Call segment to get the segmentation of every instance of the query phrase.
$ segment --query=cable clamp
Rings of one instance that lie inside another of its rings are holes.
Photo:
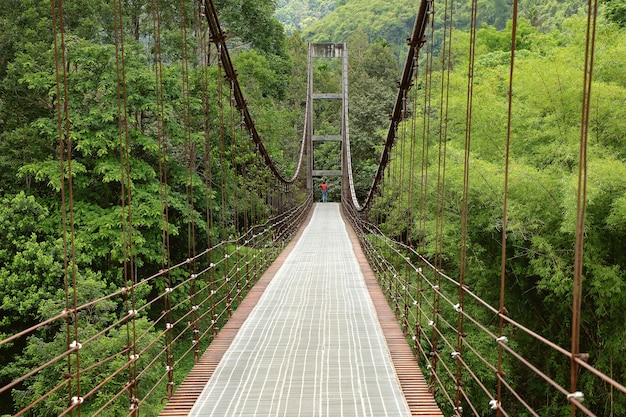
[[[459,303],[458,303],[454,305],[454,310],[460,313],[461,311],[462,313],[462,309]]]
[[[490,408],[493,410],[495,410],[499,408],[500,406],[500,401],[498,401],[494,399],[492,399],[489,403]]]
[[[434,321],[430,320],[429,320],[428,324],[429,326],[433,326],[435,325]]]
[[[227,259],[231,256],[229,254],[225,254],[224,257],[226,259]]]
[[[576,392],[568,394],[567,397],[567,399],[573,398],[581,402],[585,401],[584,400],[584,394],[580,391],[576,391]]]
[[[166,294],[169,293],[173,292],[173,288],[167,287],[166,289],[165,287],[165,292]]]
[[[81,396],[73,396],[71,399],[71,403],[74,405],[78,404],[82,404],[84,402],[84,398]]]
[[[75,340],[68,346],[72,349],[81,349],[83,345]]]
[[[460,355],[461,355],[461,353],[457,351],[453,351],[455,352],[451,352],[451,357],[454,358]]]
[[[193,305],[192,308],[193,311],[195,311],[199,309],[199,305]]]
[[[166,323],[166,324],[165,328],[167,329],[171,329],[175,326],[171,323]]]
[[[214,268],[215,266],[216,265],[212,262],[209,264],[209,268]]]
[[[418,303],[417,300],[414,300],[413,302],[413,306],[417,306]]]
[[[135,360],[139,359],[140,355],[138,354],[134,354],[129,356],[129,360],[132,362],[133,361],[137,361]]]
[[[198,275],[194,273],[195,274],[191,274],[190,277],[192,279],[196,279]]]
[[[136,310],[128,310],[128,315],[131,316],[135,315],[139,312]]]
[[[506,336],[502,336],[495,339],[496,342],[501,342],[505,344],[508,343],[508,338]]]

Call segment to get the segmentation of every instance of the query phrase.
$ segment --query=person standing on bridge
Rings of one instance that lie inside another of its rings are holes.
[[[327,196],[328,186],[325,181],[321,184],[322,198],[322,202],[326,202],[327,200]]]

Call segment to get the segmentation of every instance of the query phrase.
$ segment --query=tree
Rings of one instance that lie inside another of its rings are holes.
[[[626,27],[626,1],[622,0],[601,0],[601,3],[605,5],[604,13],[608,20],[615,23],[622,28]]]

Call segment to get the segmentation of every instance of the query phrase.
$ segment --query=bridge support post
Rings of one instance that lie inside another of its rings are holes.
[[[347,128],[347,67],[347,43],[309,43],[308,68],[307,116],[307,151],[308,171],[307,186],[310,191],[315,191],[314,178],[321,179],[339,178],[337,185],[342,189],[341,180],[343,176],[344,162],[345,137]],[[315,58],[332,59],[341,59],[340,65],[335,66],[341,73],[341,80],[336,91],[329,91],[319,92],[314,89],[314,72]],[[314,104],[323,102],[327,103],[340,100],[341,106],[337,124],[335,120],[329,121],[330,128],[316,130]],[[322,169],[317,169],[315,158],[315,143],[335,142],[339,143],[338,155],[334,161],[324,161],[320,163]]]

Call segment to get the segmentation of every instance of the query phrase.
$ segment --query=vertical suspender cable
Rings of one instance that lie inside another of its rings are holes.
[[[422,146],[423,151],[422,158],[422,194],[423,198],[422,203],[422,214],[425,231],[427,226],[428,220],[427,214],[428,210],[430,152],[431,118],[433,77],[433,44],[430,42],[427,49],[426,65],[424,70],[425,78],[425,89],[422,118],[423,120],[422,132],[423,137]],[[432,327],[430,344],[432,348],[431,355],[431,367],[432,371],[429,383],[431,387],[435,387],[435,377],[439,356],[436,351],[439,343],[439,334],[437,330],[439,318],[439,312],[440,296],[438,291],[433,291],[432,312],[432,320],[435,324]],[[434,258],[433,282],[435,286],[439,286],[439,272],[442,258],[440,254],[435,251]],[[434,19],[430,19],[430,38],[434,39]],[[427,12],[433,16],[435,12],[435,4],[432,2]],[[439,241],[438,231],[436,227],[435,234],[435,242]],[[416,56],[419,56],[419,51],[416,51]],[[434,223],[437,224],[437,218]]]
[[[167,175],[167,141],[165,135],[165,118],[163,84],[163,65],[161,53],[161,28],[159,0],[151,0],[151,10],[153,27],[154,49],[155,89],[156,113],[157,131],[159,150],[159,188],[161,204],[161,228],[162,232],[161,257],[161,269],[164,281],[163,285],[166,289],[164,297],[164,314],[166,322],[165,336],[166,364],[168,375],[167,393],[169,399],[172,394],[174,382],[173,371],[173,329],[169,324],[173,323],[171,307],[172,302],[170,293],[167,289],[172,289],[170,263],[169,209]]]
[[[71,381],[68,385],[68,396],[70,400],[71,408],[76,407],[79,417],[81,400],[80,362],[78,334],[77,292],[76,271],[75,240],[73,200],[73,188],[71,154],[70,124],[69,115],[69,98],[67,74],[68,63],[67,62],[65,38],[63,0],[51,0],[51,9],[53,28],[54,53],[55,63],[57,128],[59,140],[60,184],[62,225],[64,256],[64,278],[66,325],[66,343],[70,350],[67,359],[67,375],[74,377],[76,385],[75,391]],[[70,286],[74,289],[70,297]],[[68,227],[69,229],[69,249],[68,246]],[[74,365],[71,358],[74,353]],[[66,192],[66,176],[67,178],[67,195]],[[68,210],[69,212],[69,226],[68,223]]]
[[[413,208],[413,192],[415,185],[415,171],[413,168],[415,165],[415,143],[417,139],[416,132],[416,119],[417,89],[414,88],[411,102],[410,100],[411,110],[409,115],[411,126],[409,138],[410,143],[409,152],[409,175],[407,189],[407,235],[405,243],[407,245],[413,246],[414,239],[413,234],[413,221],[414,217]],[[415,327],[415,340],[416,344],[415,348],[417,353],[417,344],[419,343],[420,305],[421,298],[418,290],[421,280],[417,274],[414,281],[416,290],[415,293],[416,306]],[[413,285],[413,281],[411,278],[412,273],[408,263],[405,262],[407,279],[405,308],[406,325],[405,334],[408,330],[408,327],[410,323],[408,318],[409,314],[409,299]]]
[[[182,103],[183,137],[183,147],[186,151],[188,162],[186,184],[187,237],[187,250],[189,274],[191,279],[189,289],[190,313],[190,326],[192,330],[192,342],[194,350],[194,362],[199,359],[199,352],[198,338],[199,334],[198,323],[198,312],[196,306],[197,281],[196,277],[195,220],[194,187],[193,183],[195,171],[195,145],[191,139],[191,111],[188,54],[187,8],[185,0],[180,0],[180,8],[181,52],[181,84],[182,88],[181,95]]]
[[[511,37],[511,49],[509,75],[508,102],[507,121],[507,131],[505,153],[505,167],[504,186],[502,224],[501,251],[500,292],[500,296],[499,309],[500,313],[499,324],[499,337],[503,336],[504,315],[506,314],[505,301],[506,267],[507,237],[508,203],[509,183],[510,161],[510,153],[513,95],[513,87],[515,60],[517,27],[518,21],[518,0],[514,0],[513,5],[512,30]],[[501,404],[502,398],[502,382],[501,378],[503,377],[502,364],[503,349],[500,341],[498,345],[498,357],[497,404]],[[501,410],[499,406],[496,411],[497,416],[501,416]]]
[[[203,113],[204,149],[203,161],[204,163],[205,195],[206,217],[206,233],[207,253],[206,263],[208,270],[209,291],[213,291],[213,286],[214,270],[211,266],[213,262],[213,250],[211,250],[213,243],[212,235],[213,231],[213,188],[211,142],[211,116],[209,96],[209,80],[210,48],[207,37],[208,31],[200,23],[202,19],[198,19],[198,30],[200,54],[202,58],[201,65],[201,80]],[[211,313],[210,316],[213,317],[214,302],[211,301],[209,308]],[[200,6],[198,13],[203,14],[204,7]],[[216,298],[211,295],[212,300]]]
[[[413,193],[415,186],[415,152],[417,137],[417,88],[414,88],[411,104],[412,108],[411,120],[410,169],[410,175],[408,193],[409,208],[408,219],[408,235],[412,235],[412,232],[415,214],[413,212]],[[418,273],[416,277],[414,295],[416,301],[415,310],[415,339],[414,354],[417,355],[420,350],[419,343],[420,345],[422,314],[421,316],[422,304],[422,287],[423,281]],[[413,84],[415,85],[418,78],[417,59],[414,58],[414,79]],[[419,248],[422,242],[420,228],[418,228],[417,238],[418,252],[422,252]],[[406,240],[408,245],[410,241],[412,245],[415,240],[415,236]],[[418,211],[417,215],[418,219],[423,218],[422,214],[418,206]]]
[[[436,247],[435,251],[438,255],[443,253],[443,232],[445,201],[445,188],[446,160],[447,142],[449,81],[451,69],[450,66],[450,44],[448,44],[452,34],[451,31],[452,7],[448,11],[448,1],[446,0],[444,7],[443,37],[441,55],[441,76],[439,106],[439,141],[437,183],[436,214],[435,218],[436,226]],[[442,268],[442,262],[440,259],[437,268]]]
[[[459,265],[459,304],[464,307],[464,299],[465,291],[464,287],[465,276],[467,265],[467,240],[469,187],[470,156],[473,101],[474,71],[476,39],[476,34],[477,0],[472,0],[470,31],[469,57],[467,81],[467,99],[466,104],[464,170],[461,224],[462,224],[460,256]],[[461,310],[457,316],[457,350],[462,356],[463,350],[462,330],[464,327],[464,317]],[[462,397],[461,388],[461,381],[457,379],[456,384],[456,408],[460,407]],[[458,359],[456,363],[457,369],[457,375],[460,375],[462,365]]]
[[[443,253],[445,206],[445,187],[447,152],[448,105],[451,64],[452,15],[453,11],[453,3],[446,0],[444,4],[443,38],[442,42],[441,59],[441,71],[440,94],[439,105],[440,109],[439,124],[439,139],[437,185],[435,221],[436,233],[435,253],[439,254]],[[462,367],[456,367],[456,381],[461,381],[462,375],[461,373]],[[462,335],[462,328],[458,328],[457,331]],[[436,268],[442,268],[441,261]],[[435,285],[439,285],[438,275]]]
[[[136,341],[135,314],[134,285],[134,269],[132,239],[131,179],[130,174],[130,142],[127,115],[127,98],[125,72],[125,60],[123,14],[122,4],[120,0],[115,0],[113,5],[116,57],[117,97],[117,107],[120,162],[121,203],[122,217],[121,221],[123,240],[123,270],[124,284],[131,290],[125,292],[126,308],[130,319],[126,321],[128,356],[129,360],[128,373],[129,382],[127,391],[129,396],[131,415],[136,415],[138,404],[136,354]]]
[[[584,233],[586,205],[587,171],[587,149],[590,106],[594,60],[598,2],[594,0],[588,0],[588,13],[586,34],[585,57],[581,118],[578,182],[577,190],[577,209],[573,287],[572,313],[571,362],[571,384],[570,388],[572,393],[576,392],[578,375],[578,365],[577,361],[580,354],[580,335],[583,267],[584,255]],[[572,398],[571,416],[576,417],[576,400]]]
[[[221,177],[221,223],[220,236],[222,241],[227,240],[226,219],[226,178],[225,155],[225,128],[223,87],[222,58],[222,47],[218,43],[217,47],[218,59],[218,95],[219,117],[219,143],[220,163],[219,165]]]
[[[232,177],[233,216],[234,235],[237,236],[239,231],[239,223],[238,214],[239,207],[238,203],[239,197],[239,182],[236,156],[238,143],[237,139],[238,133],[237,127],[239,126],[239,133],[241,133],[242,125],[236,122],[236,104],[234,96],[234,85],[229,79],[230,85],[230,94],[229,98],[231,138],[230,151],[231,160],[230,163],[230,168],[233,178]]]
[[[409,140],[407,127],[409,95],[407,91],[403,98],[403,103],[401,113],[402,126],[401,127],[400,140],[401,144],[398,150],[400,156],[398,159],[399,166],[398,191],[399,195],[398,219],[397,218],[398,232],[400,233],[399,240],[408,243],[410,231],[408,228],[408,224],[404,225],[401,223],[406,222],[407,215],[411,202],[407,199],[405,204],[404,198],[409,194],[405,192],[405,184],[408,188],[408,184],[405,178],[407,169],[406,165],[407,157],[406,149],[407,145],[407,140]],[[396,317],[401,318],[402,327],[404,328],[406,314],[400,317],[400,307],[404,294],[400,294],[399,287],[402,283],[400,279],[395,280],[396,287],[394,291],[396,295],[394,298]],[[405,263],[401,261],[397,265],[405,264],[405,268],[409,266]],[[405,269],[405,276],[408,276],[408,269]],[[402,285],[406,290],[406,285]],[[403,230],[405,226],[407,230]],[[398,274],[401,272],[398,269]]]

